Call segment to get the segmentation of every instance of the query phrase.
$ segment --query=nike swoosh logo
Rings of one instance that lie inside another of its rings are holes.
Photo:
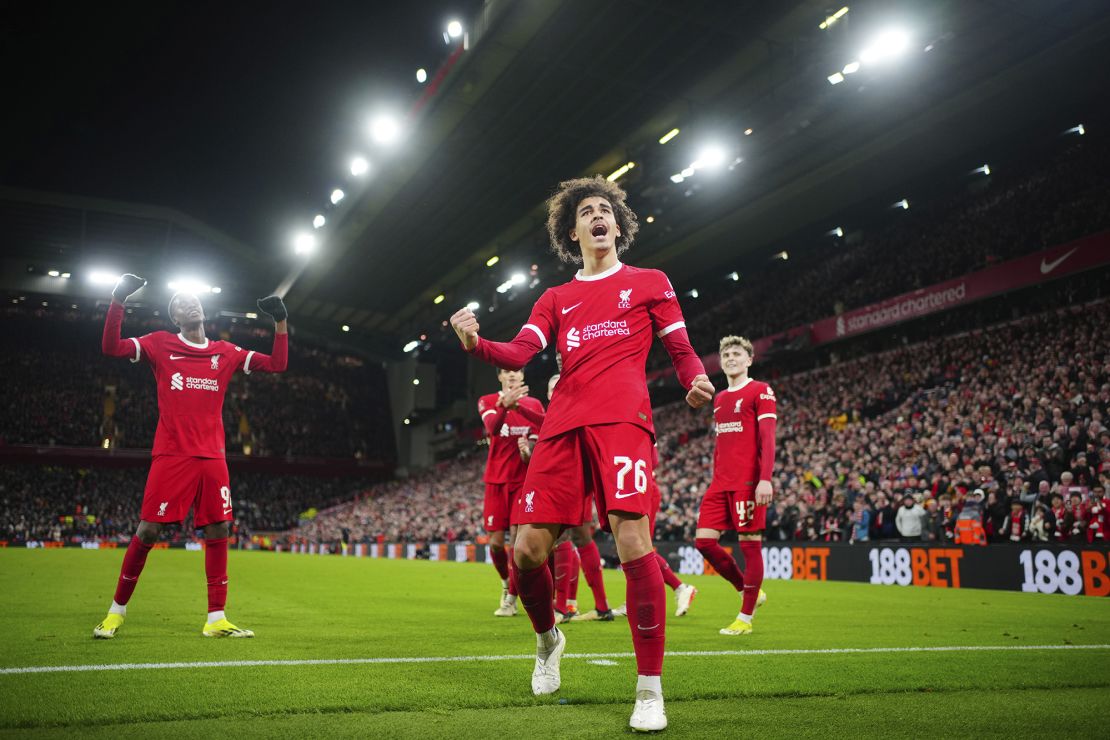
[[[572,306],[564,308],[561,311],[562,314],[565,315],[576,308],[581,305],[581,302],[577,303]]]
[[[1046,275],[1051,272],[1075,252],[1076,252],[1078,248],[1074,248],[1057,259],[1051,262],[1046,262],[1043,258],[1040,267],[1041,274]]]
[[[658,623],[656,625],[649,627],[645,627],[638,625],[637,626],[638,629],[644,631],[649,631],[654,629],[660,626]]]
[[[171,353],[169,356],[170,361],[171,360],[175,360],[184,359],[185,357],[186,356],[181,356],[175,355]]]
[[[638,495],[638,492],[634,491],[625,494],[619,493],[614,494],[615,498],[622,499],[637,495]]]

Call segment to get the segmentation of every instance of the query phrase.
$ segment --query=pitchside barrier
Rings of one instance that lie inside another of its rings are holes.
[[[924,586],[938,588],[981,588],[1071,595],[1110,596],[1110,542],[1087,545],[1060,545],[1041,543],[967,546],[880,542],[876,543],[772,543],[763,548],[766,580],[848,581],[887,586]],[[344,546],[339,543],[299,543],[290,547],[278,546],[273,549],[295,553],[357,557],[464,562],[492,562],[487,546],[464,543],[360,543]],[[715,574],[712,567],[691,544],[663,542],[656,547],[677,573],[684,575]],[[67,546],[94,549],[118,547],[117,543],[86,542],[76,546],[54,542],[0,543],[0,548],[8,546],[47,550]],[[618,561],[611,539],[599,543],[602,555],[607,565],[615,567]],[[183,543],[159,543],[156,547],[181,547],[200,551],[201,543],[191,541]],[[730,554],[735,549],[725,544]]]

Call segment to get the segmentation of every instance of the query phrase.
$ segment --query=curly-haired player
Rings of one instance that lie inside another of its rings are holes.
[[[662,272],[623,265],[617,257],[631,245],[638,226],[621,187],[600,177],[564,181],[549,202],[548,232],[556,255],[583,265],[571,281],[547,290],[534,305],[529,320],[511,342],[501,343],[480,339],[478,321],[472,310],[460,309],[450,320],[465,349],[496,367],[519,368],[551,344],[564,358],[559,390],[551,401],[512,520],[519,524],[514,554],[520,598],[537,634],[537,654],[531,685],[535,695],[549,694],[560,688],[560,660],[567,641],[555,626],[551,572],[544,564],[562,530],[585,523],[595,502],[601,526],[612,531],[626,579],[626,599],[638,674],[631,728],[644,731],[664,729],[667,723],[660,680],[664,653],[666,605],[663,580],[654,554],[649,524],[655,501],[649,490],[654,430],[644,365],[654,337],[659,335],[672,359],[690,405],[697,408],[711,401],[714,389],[688,339],[680,306],[669,280]]]

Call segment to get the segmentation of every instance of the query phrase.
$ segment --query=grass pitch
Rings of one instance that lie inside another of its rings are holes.
[[[627,622],[567,624],[568,653],[563,663],[563,689],[553,697],[533,698],[529,686],[534,640],[527,617],[494,619],[500,585],[489,565],[377,560],[252,552],[231,554],[228,617],[258,634],[254,640],[211,640],[200,636],[207,606],[201,552],[153,551],[117,639],[97,642],[90,635],[110,601],[124,551],[0,551],[0,587],[8,606],[0,643],[0,668],[291,660],[283,665],[201,666],[21,673],[0,671],[0,736],[211,737],[219,735],[344,737],[561,736],[592,738],[626,733],[636,675]],[[985,591],[884,587],[856,584],[769,581],[769,603],[756,614],[755,635],[730,639],[716,633],[734,617],[739,601],[720,578],[688,577],[701,590],[688,616],[667,619],[668,652],[751,651],[741,655],[672,655],[663,676],[671,737],[801,736],[934,737],[1106,736],[1102,708],[1110,697],[1110,599]],[[298,661],[469,657],[479,659],[447,662],[363,662],[307,664]],[[896,652],[815,652],[857,648],[951,648],[991,649]],[[623,601],[623,576],[605,572],[611,603]],[[582,581],[579,606],[589,610],[592,597]],[[1072,646],[1064,649],[1014,649],[1034,646]]]

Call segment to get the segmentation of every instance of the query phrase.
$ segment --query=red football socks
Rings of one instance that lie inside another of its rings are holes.
[[[490,555],[496,570],[501,579],[506,580],[509,578],[508,565],[508,556],[504,547],[499,547],[490,545]]]
[[[745,577],[730,554],[724,550],[717,540],[710,538],[698,538],[695,542],[696,547],[720,575],[732,584],[738,592],[742,592],[745,585]]]
[[[743,555],[745,564],[742,608],[741,613],[749,616],[753,614],[764,575],[764,565],[762,553],[762,541],[740,541],[740,548]]]
[[[573,561],[573,545],[568,541],[564,541],[556,546],[553,554],[555,571],[555,608],[561,612],[567,612],[568,587],[570,570]]]
[[[126,605],[131,597],[136,587],[138,579],[144,567],[148,555],[153,545],[147,545],[142,543],[137,536],[133,536],[126,551],[117,585],[114,600],[119,605]]]
[[[674,574],[665,557],[656,552],[655,556],[661,572],[664,583],[673,590],[682,585],[681,580]]]
[[[510,596],[516,596],[518,593],[516,581],[517,572],[514,560],[513,551],[513,547],[505,547],[507,557],[509,574],[508,580],[509,580],[508,592]]]
[[[553,582],[550,570],[546,563],[532,570],[516,569],[520,600],[533,624],[534,631],[539,634],[549,631],[554,627],[554,611],[552,603]]]
[[[600,555],[596,543],[592,541],[586,545],[578,549],[581,569],[588,585],[592,591],[596,610],[600,612],[609,610],[604,584]]]
[[[626,579],[626,594],[627,612],[637,664],[637,674],[643,676],[661,676],[665,643],[666,599],[662,576],[654,552],[622,565]]]
[[[228,538],[205,539],[205,568],[207,580],[208,612],[224,611],[228,588],[227,566],[228,552]]]
[[[580,557],[576,549],[572,546],[569,550],[570,561],[566,579],[566,590],[568,602],[576,602],[577,596],[581,563]]]

